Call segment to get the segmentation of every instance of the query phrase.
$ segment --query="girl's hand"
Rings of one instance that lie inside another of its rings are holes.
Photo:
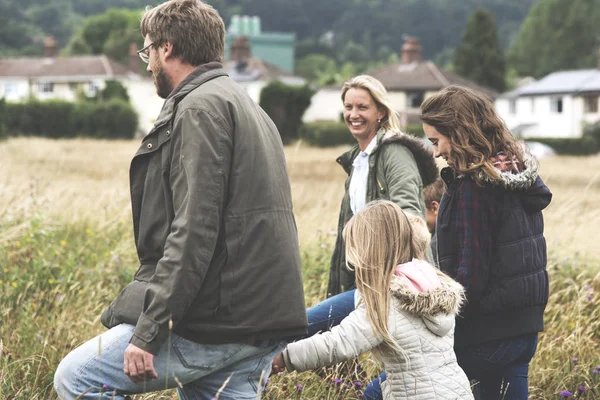
[[[281,353],[275,357],[272,364],[272,369],[271,374],[275,375],[285,371],[285,363],[283,357]]]

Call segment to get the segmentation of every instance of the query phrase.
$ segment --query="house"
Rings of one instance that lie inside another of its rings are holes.
[[[138,114],[140,132],[147,132],[151,127],[163,104],[163,100],[159,98],[151,78],[139,74],[140,66],[135,44],[130,45],[129,65],[125,66],[103,55],[58,56],[57,42],[48,36],[44,42],[44,57],[17,57],[0,59],[0,97],[12,102],[21,102],[33,97],[40,100],[57,99],[75,101],[79,93],[92,97],[105,87],[106,80],[118,80],[128,91],[131,103]]]
[[[232,42],[228,52],[229,58],[224,64],[224,68],[232,79],[244,88],[251,98],[258,103],[260,98],[260,94],[264,86],[273,81],[277,80],[288,85],[295,85],[300,86],[306,84],[306,79],[295,76],[275,65],[258,57],[254,57],[251,53],[251,47],[249,38],[244,36],[238,36],[234,42]]]
[[[552,73],[539,80],[520,87],[497,98],[495,104],[497,110],[513,134],[518,137],[529,138],[541,137],[546,138],[580,138],[583,134],[586,125],[600,122],[600,52],[599,52],[597,69],[561,71]]]
[[[239,38],[243,38],[247,41],[250,51],[253,56],[270,64],[290,74],[294,73],[295,45],[295,34],[291,33],[269,32],[262,32],[260,18],[256,16],[245,16],[233,15],[226,33],[225,54],[225,60],[232,58],[231,50]]]
[[[418,40],[412,37],[407,37],[401,49],[401,59],[399,63],[391,64],[367,73],[380,81],[388,91],[388,95],[393,107],[397,111],[403,126],[420,122],[419,117],[419,107],[428,96],[451,84],[458,84],[465,85],[482,92],[492,98],[498,96],[495,91],[477,84],[452,72],[440,68],[430,61],[421,59],[421,46]],[[340,121],[343,113],[343,108],[340,95],[342,86],[333,86],[320,89],[313,97],[311,104],[303,116],[303,122],[326,121]]]

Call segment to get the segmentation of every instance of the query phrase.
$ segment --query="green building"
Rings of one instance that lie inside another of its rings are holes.
[[[251,56],[260,59],[276,66],[289,73],[293,74],[294,70],[295,42],[295,33],[287,33],[262,32],[260,18],[256,16],[251,17],[234,15],[231,19],[231,23],[228,27],[226,36],[225,59],[229,60],[231,56],[230,50],[232,45],[238,37],[247,37],[249,42]]]

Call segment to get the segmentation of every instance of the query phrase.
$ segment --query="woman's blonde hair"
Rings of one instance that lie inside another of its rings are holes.
[[[381,122],[380,126],[385,131],[389,131],[402,132],[399,120],[388,98],[388,92],[380,81],[368,75],[359,75],[345,82],[342,88],[341,98],[344,103],[347,91],[352,88],[366,90],[372,97],[379,111],[383,112],[385,115]]]
[[[355,270],[357,287],[359,291],[369,319],[374,329],[384,340],[387,345],[396,350],[402,352],[391,336],[388,327],[388,319],[390,303],[390,295],[389,290],[394,269],[397,265],[408,262],[415,258],[424,259],[426,250],[430,239],[425,223],[421,218],[404,213],[399,206],[392,202],[384,200],[379,200],[368,203],[365,208],[352,217],[346,225],[343,231],[348,266]]]
[[[441,134],[450,139],[451,155],[453,167],[458,173],[472,175],[476,182],[483,184],[482,174],[492,179],[498,179],[499,175],[493,165],[491,158],[500,152],[504,152],[509,160],[516,158],[519,162],[523,163],[523,150],[496,112],[492,101],[484,95],[464,86],[456,85],[450,85],[425,100],[421,106],[421,113],[420,117],[423,122],[435,128]]]

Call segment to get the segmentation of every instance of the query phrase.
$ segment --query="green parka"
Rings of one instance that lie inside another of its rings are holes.
[[[144,139],[131,164],[130,182],[134,231],[140,267],[131,283],[127,285],[102,315],[102,323],[109,328],[121,323],[136,325],[131,343],[155,355],[168,338],[170,330],[187,339],[199,343],[242,343],[257,345],[266,341],[296,338],[306,333],[306,318],[296,226],[292,210],[291,191],[282,143],[274,123],[258,105],[228,76],[219,63],[208,63],[193,71],[167,98],[154,128]]]
[[[379,130],[377,134],[377,145],[369,156],[369,172],[367,184],[366,202],[380,199],[393,201],[406,212],[425,218],[425,205],[423,193],[423,187],[433,183],[439,174],[432,152],[421,140],[411,135],[397,132]],[[352,163],[361,151],[356,144],[352,149],[342,155],[336,160],[344,169],[348,176],[345,185],[345,191],[340,210],[336,243],[331,259],[328,289],[328,297],[344,292],[351,289],[355,288],[355,273],[346,267],[345,250],[342,235],[343,228],[353,215],[350,204],[349,187],[353,172]]]

